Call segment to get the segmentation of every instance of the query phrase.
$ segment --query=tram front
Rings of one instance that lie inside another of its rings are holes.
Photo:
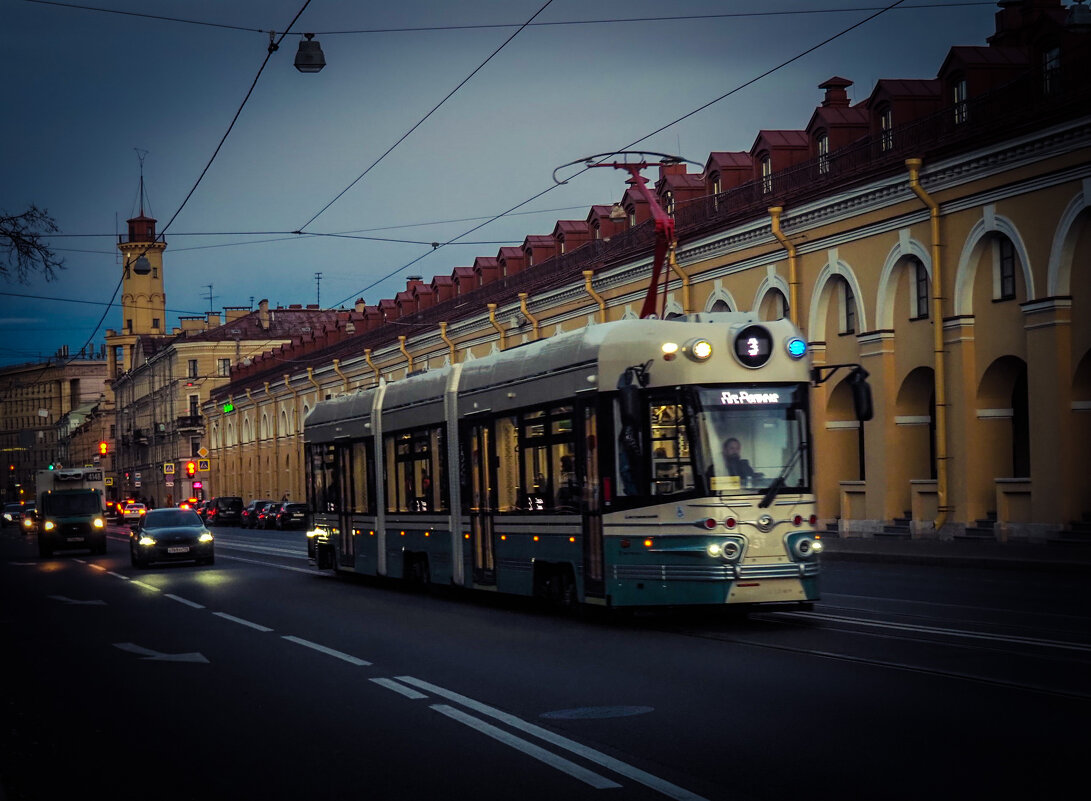
[[[603,541],[609,602],[616,606],[647,605],[810,603],[818,598],[820,539],[817,535],[808,421],[810,374],[805,344],[789,321],[755,322],[748,318],[710,326],[708,322],[660,322],[661,342],[626,343],[630,358],[653,346],[658,350],[651,358],[622,367],[612,404],[615,450],[613,481],[604,481]]]

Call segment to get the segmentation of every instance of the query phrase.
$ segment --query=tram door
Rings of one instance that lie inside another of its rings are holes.
[[[355,539],[353,535],[352,514],[354,506],[353,464],[351,446],[343,445],[337,448],[337,474],[339,483],[338,524],[337,558],[339,566],[355,567]]]
[[[493,533],[493,513],[496,502],[496,491],[493,485],[490,455],[494,447],[491,428],[487,423],[471,426],[468,439],[470,446],[470,501],[469,505],[473,556],[473,580],[476,584],[495,585],[496,579]]]
[[[583,415],[584,434],[583,495],[582,511],[583,517],[583,530],[584,590],[586,594],[600,596],[605,593],[601,486],[596,411],[592,406],[586,406]]]

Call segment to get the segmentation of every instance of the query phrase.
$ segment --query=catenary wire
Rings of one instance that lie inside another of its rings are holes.
[[[634,141],[618,149],[618,151],[627,150],[699,112],[789,65],[904,3],[906,0],[898,0],[891,4],[790,58],[739,85],[715,99]],[[497,220],[554,190],[560,184],[553,184],[507,210],[471,228],[447,242],[441,243],[440,247],[451,244]],[[433,247],[432,251],[423,253],[415,258],[339,301],[336,305],[342,304],[356,296],[363,295],[366,291],[411,267],[437,249]],[[591,168],[585,167],[567,180],[576,177]]]

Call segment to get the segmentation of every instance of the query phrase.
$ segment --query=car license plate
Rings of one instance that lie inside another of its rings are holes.
[[[168,547],[167,552],[171,554],[187,553],[191,549],[187,546],[177,546],[175,547]]]
[[[76,537],[70,537],[66,538],[66,542],[82,542],[86,539],[80,535]]]

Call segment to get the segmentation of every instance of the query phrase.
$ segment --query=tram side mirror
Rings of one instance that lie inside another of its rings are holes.
[[[870,386],[867,382],[868,372],[860,367],[856,367],[849,376],[847,380],[852,394],[855,414],[858,421],[870,421],[873,417],[873,406]]]
[[[641,414],[641,394],[639,388],[631,384],[619,388],[618,402],[622,425],[626,426],[639,427]]]

